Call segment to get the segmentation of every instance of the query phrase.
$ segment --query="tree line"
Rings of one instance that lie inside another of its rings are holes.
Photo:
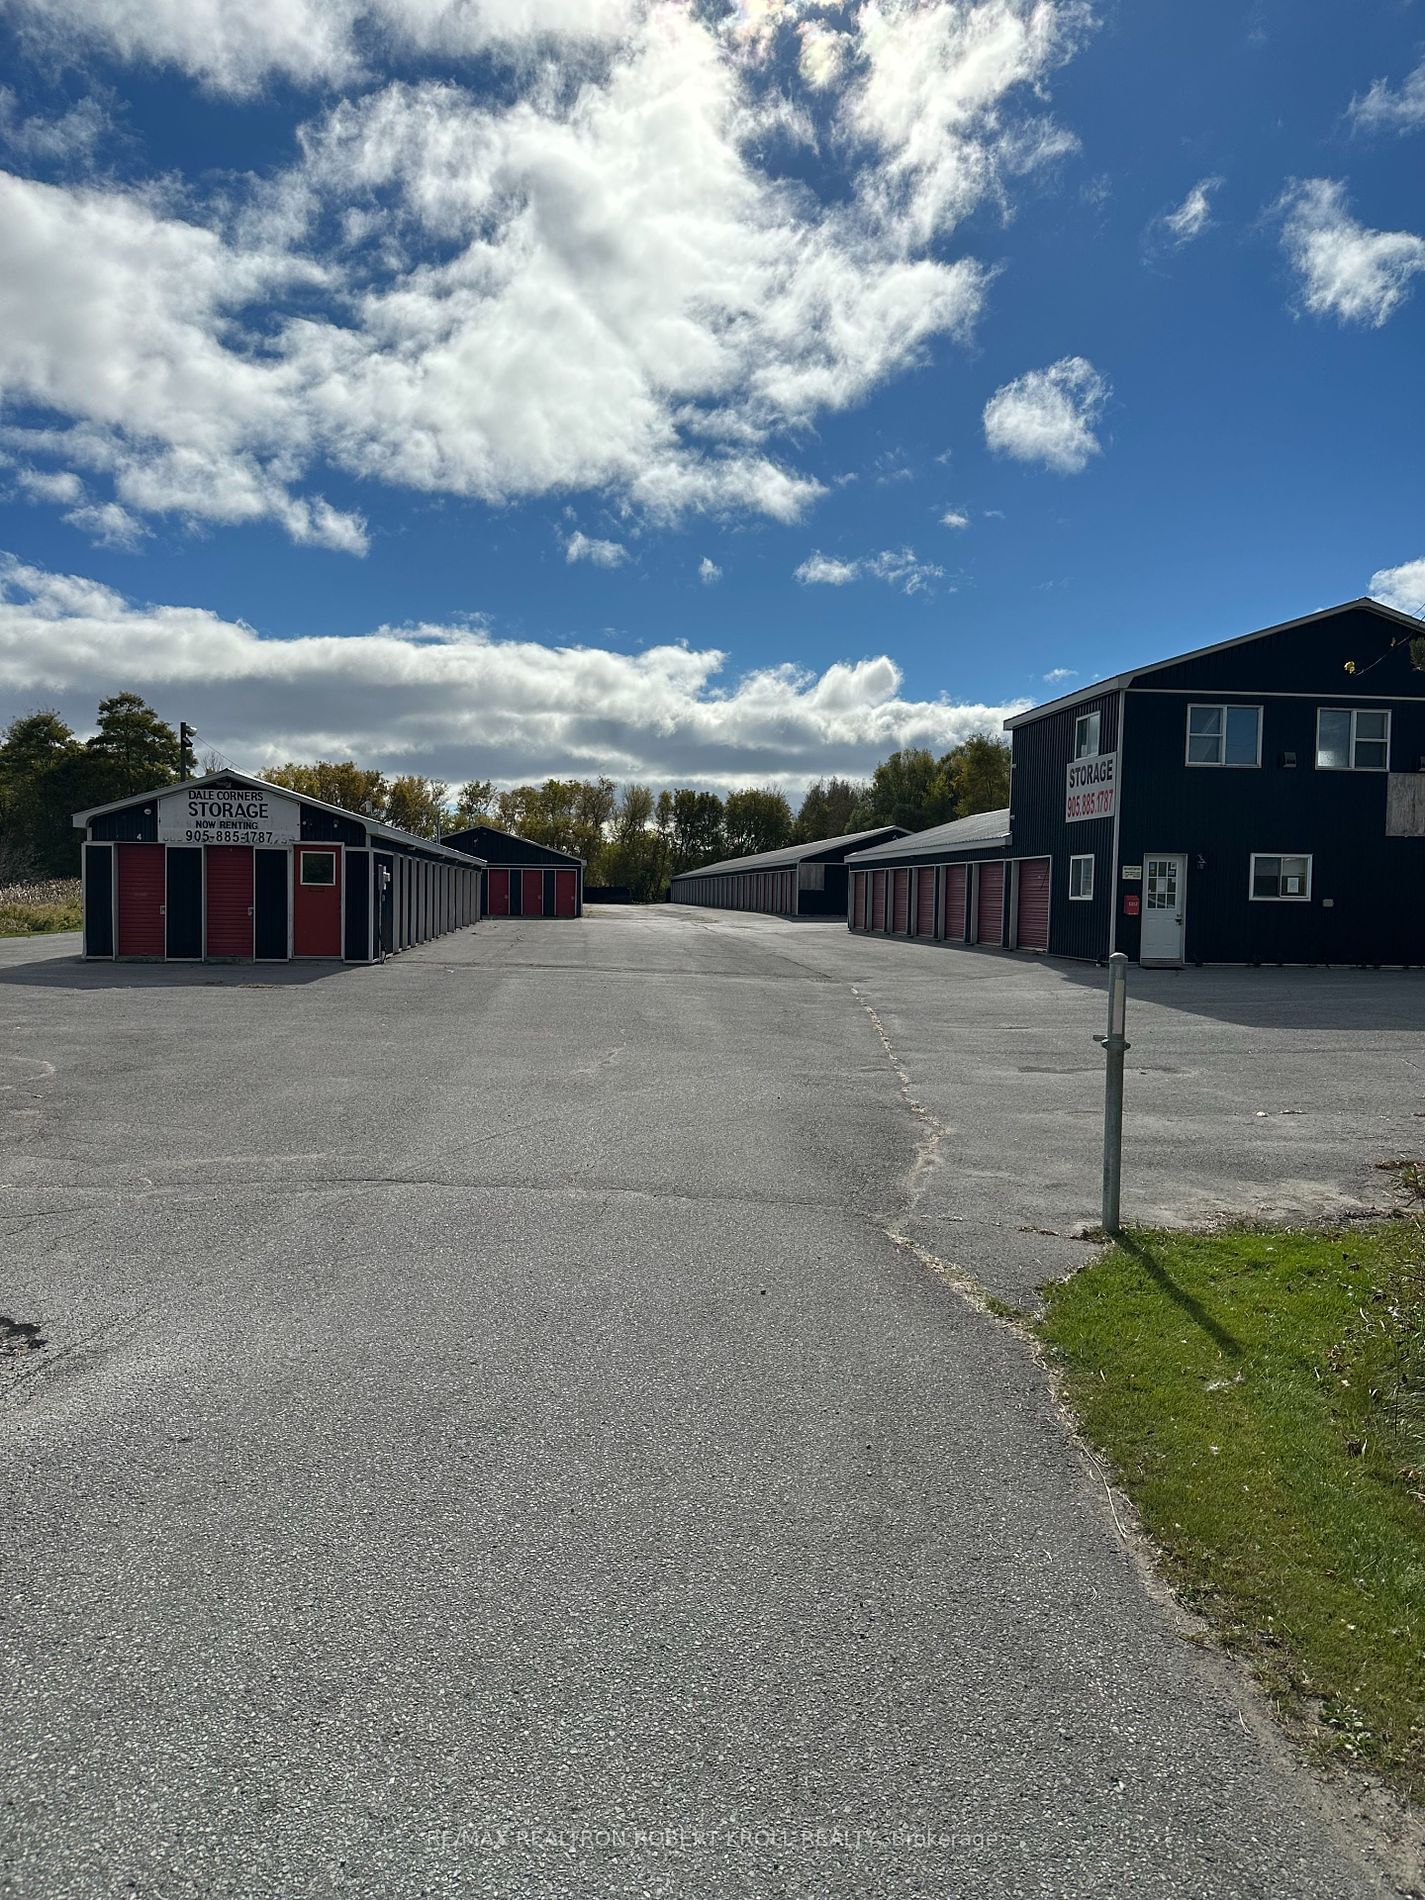
[[[880,763],[866,782],[831,776],[810,786],[795,811],[781,791],[754,788],[726,794],[692,788],[656,790],[637,781],[619,788],[611,778],[558,779],[498,790],[487,779],[454,784],[414,774],[392,776],[352,761],[292,762],[261,774],[267,781],[432,839],[483,822],[585,859],[588,885],[626,887],[636,902],[658,899],[672,876],[708,863],[888,824],[914,831],[1009,803],[1009,748],[1000,738],[977,733],[940,757],[923,748],[902,748]],[[178,735],[139,695],[124,692],[100,701],[94,736],[82,742],[52,710],[16,717],[0,736],[0,882],[77,874],[79,839],[70,814],[179,781],[183,766]]]

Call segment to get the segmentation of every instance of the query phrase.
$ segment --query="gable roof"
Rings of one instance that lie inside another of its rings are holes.
[[[451,850],[436,841],[404,831],[365,814],[354,812],[233,768],[223,768],[189,780],[182,780],[72,814],[72,826],[84,829],[94,818],[164,797],[191,788],[237,784],[279,796],[362,825],[370,838],[379,838],[459,860],[467,867],[473,860],[468,855]]]
[[[488,848],[491,853],[498,853],[499,841],[509,841],[546,854],[550,857],[573,866],[584,866],[586,861],[576,855],[538,841],[531,840],[486,823],[479,823],[463,827],[445,834],[446,841],[458,838],[490,841]],[[502,862],[497,855],[491,855],[486,861],[497,866]],[[485,848],[482,843],[482,856]]]
[[[1005,719],[1004,730],[1012,730],[1103,694],[1126,688],[1153,674],[1354,610],[1368,610],[1408,630],[1414,636],[1425,636],[1425,621],[1366,596],[1344,603],[1132,669],[1094,683]]]
[[[677,874],[669,882],[676,883],[688,878],[720,875],[743,871],[787,868],[823,857],[833,857],[864,841],[904,836],[904,827],[882,826],[838,837],[783,847],[772,851],[748,855],[688,869]]]
[[[856,853],[847,862],[860,866],[925,855],[929,853],[1005,843],[1010,834],[1010,811],[1006,808],[971,815]]]

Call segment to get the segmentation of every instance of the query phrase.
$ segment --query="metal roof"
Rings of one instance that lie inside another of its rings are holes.
[[[572,866],[585,866],[586,860],[539,841],[531,840],[490,824],[480,822],[473,825],[462,827],[445,834],[447,839],[459,837],[475,837],[482,833],[494,840],[509,840],[549,854]],[[482,861],[499,866],[501,862],[497,856]],[[496,850],[496,846],[492,845],[489,849]]]
[[[396,828],[365,814],[355,812],[232,768],[223,768],[196,779],[182,780],[72,814],[72,826],[83,829],[93,818],[155,800],[190,787],[217,785],[233,781],[300,802],[316,809],[353,821],[365,827],[369,838],[378,838],[427,851],[460,862],[463,866],[483,862],[431,840]]]
[[[1112,676],[1005,719],[1004,730],[1012,730],[1107,692],[1125,689],[1140,679],[1168,668],[1223,652],[1242,645],[1356,609],[1368,609],[1409,629],[1416,636],[1425,635],[1425,621],[1367,597],[1359,598],[1243,635],[1195,649]]]
[[[692,868],[678,874],[670,881],[675,884],[689,878],[792,867],[801,863],[847,851],[864,841],[894,838],[904,835],[904,827],[883,826],[838,837],[785,847],[778,850],[745,856]]]
[[[967,816],[856,854],[847,861],[858,866],[961,849],[1004,843],[1010,835],[1010,810],[1006,808]]]

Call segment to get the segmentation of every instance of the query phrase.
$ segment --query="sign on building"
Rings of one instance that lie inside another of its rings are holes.
[[[1114,753],[1073,760],[1067,767],[1065,822],[1114,817],[1116,812],[1119,755]]]
[[[158,841],[181,845],[211,844],[284,845],[300,841],[300,807],[297,800],[249,788],[224,789],[194,784],[165,794],[158,800]]]

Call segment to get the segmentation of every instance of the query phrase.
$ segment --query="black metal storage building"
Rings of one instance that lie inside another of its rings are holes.
[[[1425,636],[1425,622],[1368,599],[1361,599],[1117,675],[1006,721],[1013,745],[1011,804],[1003,823],[1000,935],[972,928],[971,940],[1100,960],[1117,948],[1146,964],[1225,963],[1425,964],[1425,675],[1412,665],[1411,642]],[[873,855],[881,865],[917,866],[936,856],[942,870],[987,858],[951,825]],[[852,893],[851,928],[871,929],[869,902],[859,922]],[[972,885],[987,873],[968,868]]]
[[[577,918],[583,915],[585,861],[569,854],[484,824],[446,835],[445,845],[478,858],[482,863],[482,914],[487,917],[524,917]]]
[[[236,771],[223,770],[76,814],[73,823],[83,830],[83,953],[86,958],[191,961],[283,961],[297,957],[369,962],[476,922],[480,914],[479,867],[459,852]]]
[[[863,846],[904,835],[901,827],[888,826],[718,862],[679,875],[670,881],[670,901],[683,904],[747,910],[794,917],[843,917],[847,908],[847,877],[844,862],[848,854]]]

